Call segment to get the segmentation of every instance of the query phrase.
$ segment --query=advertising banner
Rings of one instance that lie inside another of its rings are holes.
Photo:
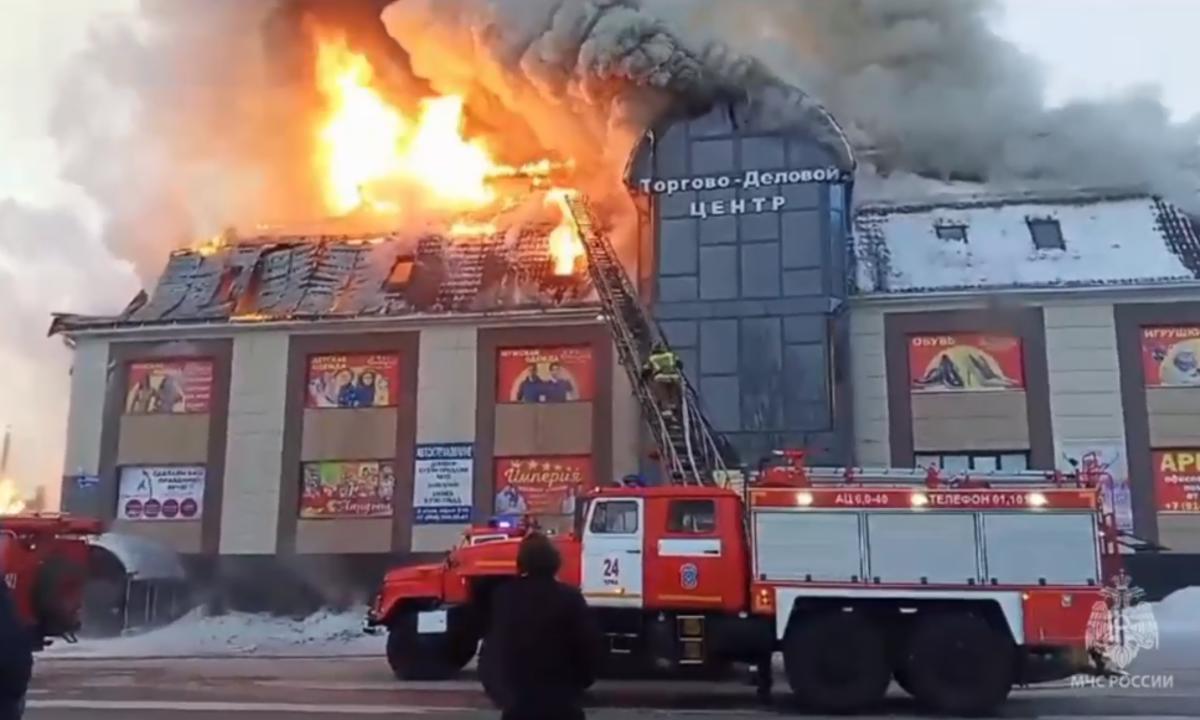
[[[1020,389],[1025,385],[1020,338],[1011,336],[970,333],[952,333],[909,336],[909,358],[910,386],[914,392],[981,391]]]
[[[1113,515],[1119,529],[1133,531],[1132,495],[1124,449],[1121,445],[1101,442],[1084,442],[1063,442],[1059,469],[1065,472],[1077,471],[1081,476],[1088,479],[1100,489],[1100,498],[1103,511]],[[1071,460],[1077,463],[1072,467]]]
[[[574,456],[570,457],[496,458],[495,511],[499,514],[568,515],[575,512],[576,499],[593,486],[591,474],[591,456]]]
[[[1165,513],[1200,513],[1200,449],[1153,451],[1152,456],[1154,471],[1155,491],[1158,511]]]
[[[180,414],[209,412],[211,403],[213,375],[213,364],[211,360],[167,360],[150,362],[134,362],[129,365],[127,381],[126,414]]]
[[[358,517],[391,517],[393,510],[393,499],[395,484],[394,463],[374,461],[352,462],[335,461],[307,463],[302,468],[303,479],[300,518]]]
[[[497,403],[549,403],[593,400],[594,394],[594,368],[592,350],[587,346],[568,347],[520,348],[504,348],[499,351],[497,370]]]
[[[1150,387],[1200,387],[1200,326],[1178,326],[1174,327],[1142,327],[1142,352],[1145,386]]]
[[[395,406],[400,386],[400,360],[397,354],[331,354],[310,356],[308,366],[306,406],[310,408],[366,408]]]
[[[184,521],[197,520],[202,517],[206,470],[204,466],[130,466],[120,468],[118,487],[117,519],[125,520],[154,521]]]
[[[414,511],[416,524],[464,524],[470,522],[473,499],[473,443],[447,443],[443,444],[420,444],[416,448],[414,483]]]

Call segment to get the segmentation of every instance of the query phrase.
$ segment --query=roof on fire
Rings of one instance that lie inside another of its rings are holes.
[[[532,310],[593,305],[594,292],[584,272],[565,277],[555,276],[547,242],[551,227],[527,226],[507,232],[466,238],[452,238],[434,234],[414,238],[393,234],[371,235],[277,235],[234,241],[214,249],[174,251],[152,294],[141,294],[118,316],[55,315],[50,333],[135,326],[262,320],[310,320]]]
[[[1088,287],[1158,283],[1196,283],[1200,278],[1200,226],[1175,205],[1142,191],[1076,190],[924,200],[911,203],[870,203],[857,208],[854,243],[857,292],[864,295],[983,289]],[[1034,231],[1046,231],[1040,248],[1035,241]]]

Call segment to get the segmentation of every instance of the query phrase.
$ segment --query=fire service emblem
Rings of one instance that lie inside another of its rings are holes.
[[[699,579],[699,571],[696,565],[689,563],[681,565],[680,572],[680,577],[681,587],[686,590],[693,590],[697,588]]]

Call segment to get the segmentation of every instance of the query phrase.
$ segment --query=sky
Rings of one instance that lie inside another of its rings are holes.
[[[5,23],[0,28],[0,281],[16,287],[0,287],[0,302],[13,317],[12,303],[20,308],[27,328],[20,333],[0,331],[0,428],[13,424],[16,441],[14,461],[19,475],[55,485],[61,466],[62,435],[66,424],[66,386],[69,370],[69,354],[58,341],[43,338],[50,311],[114,312],[136,291],[136,281],[128,266],[107,254],[97,237],[102,212],[81,191],[59,178],[61,156],[46,128],[62,77],[88,37],[89,28],[109,16],[134,14],[137,0],[0,0]],[[1200,27],[1200,0],[1001,0],[996,30],[1043,63],[1051,105],[1078,98],[1102,98],[1144,85],[1156,85],[1177,121],[1200,115],[1200,83],[1195,82],[1192,70],[1200,66],[1200,43],[1195,42],[1196,28]],[[75,253],[53,252],[54,234],[84,233],[76,245],[88,248],[85,259]],[[47,213],[46,217],[5,222],[4,210],[18,205]],[[42,407],[28,407],[42,396],[33,391],[42,383],[57,386]],[[90,287],[90,278],[113,277],[100,288]],[[39,274],[15,272],[32,264],[40,268]]]

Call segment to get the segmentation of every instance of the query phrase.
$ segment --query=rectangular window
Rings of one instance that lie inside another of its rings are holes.
[[[1028,224],[1035,247],[1039,250],[1062,250],[1066,248],[1059,221],[1051,219],[1028,219]]]
[[[638,509],[638,503],[634,501],[601,501],[596,503],[590,526],[590,532],[597,534],[636,534],[639,528]]]
[[[939,225],[935,226],[935,231],[938,238],[944,241],[951,242],[967,243],[967,225],[954,225],[948,224],[946,225]]]
[[[669,503],[667,531],[671,533],[692,534],[710,534],[716,531],[716,509],[714,500],[674,500]]]
[[[127,395],[125,403],[125,413],[130,415],[207,413],[210,409],[214,367],[211,359],[197,360],[161,360],[130,363],[127,372]]]
[[[915,463],[917,467],[937,466],[947,473],[980,472],[1022,472],[1029,469],[1027,452],[979,452],[964,451],[960,452],[924,453],[915,455]]]
[[[395,407],[400,389],[400,359],[398,354],[367,353],[363,354],[331,354],[309,356],[308,361],[307,392],[306,404],[308,408],[326,409],[331,408],[364,408]]]
[[[569,347],[505,348],[499,351],[497,365],[497,403],[525,403],[526,404],[589,401],[594,398],[594,369],[592,349],[589,345]]]

